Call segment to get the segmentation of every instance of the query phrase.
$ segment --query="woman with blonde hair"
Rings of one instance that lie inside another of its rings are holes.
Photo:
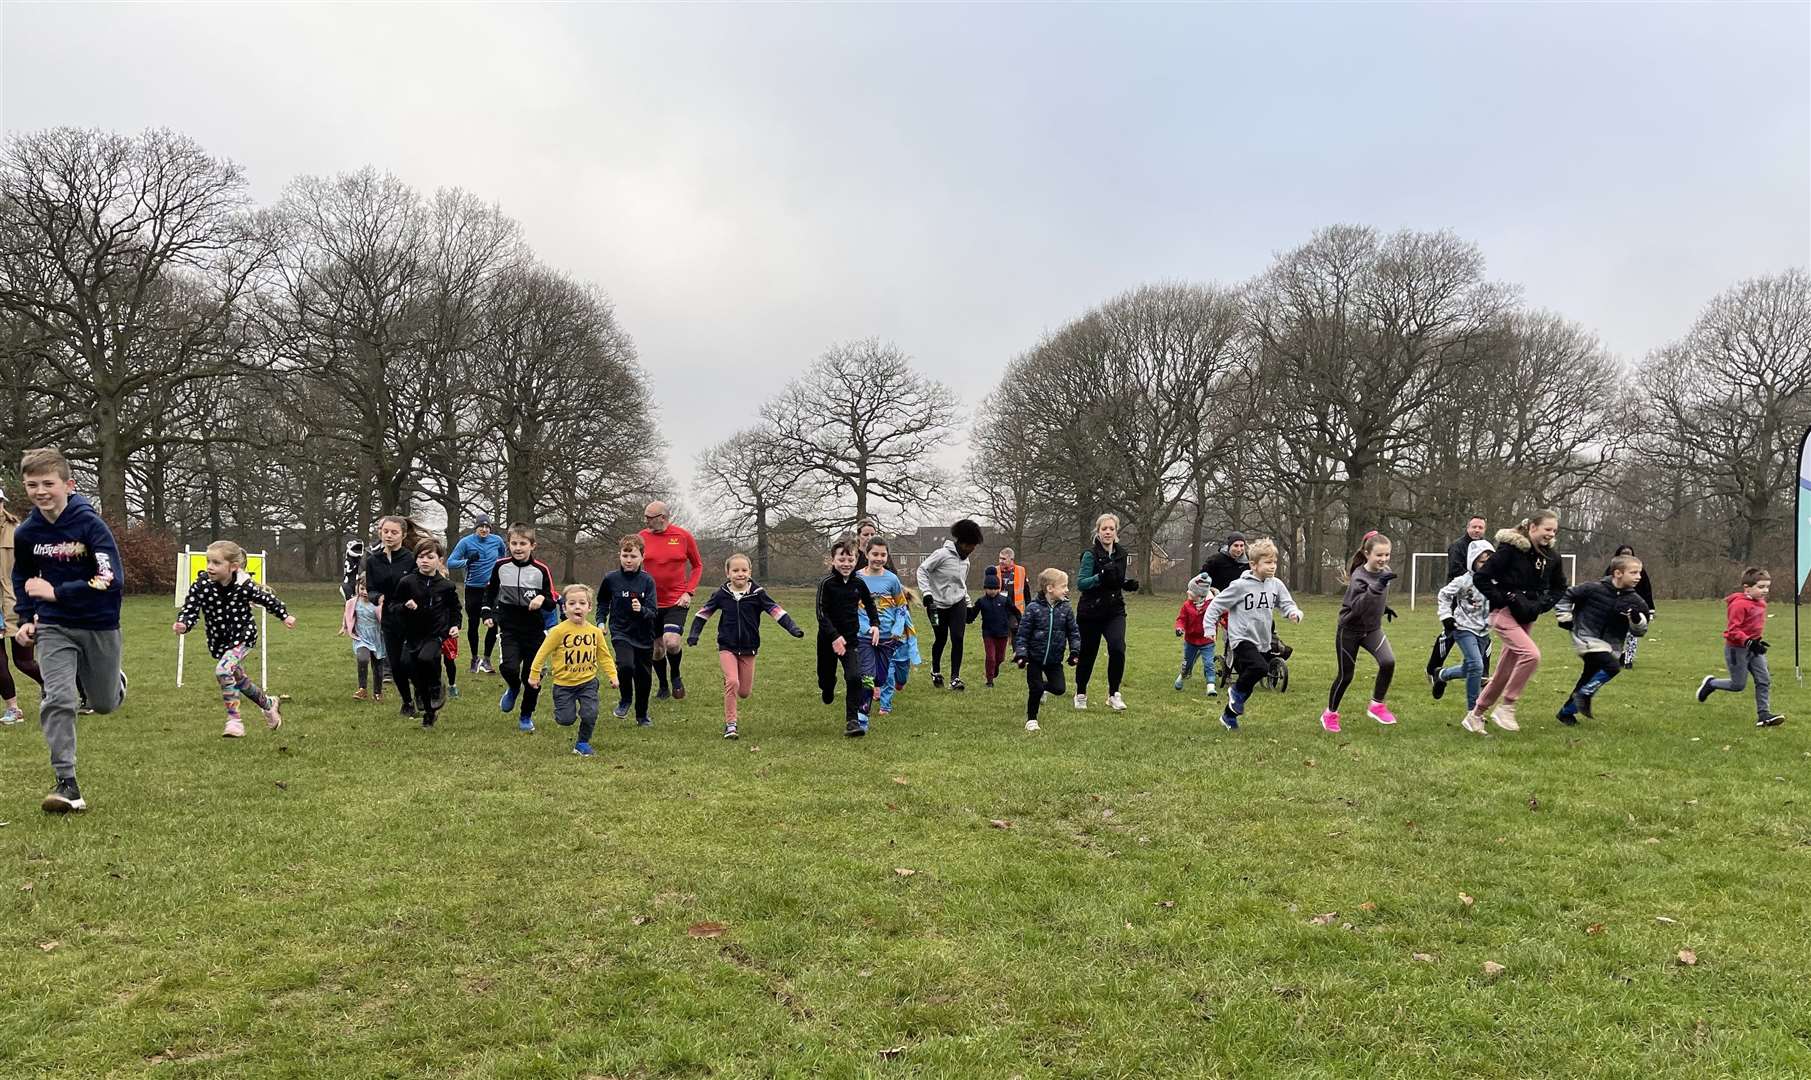
[[[1080,632],[1081,652],[1077,667],[1074,706],[1079,711],[1087,708],[1087,688],[1103,639],[1108,649],[1108,704],[1115,712],[1127,708],[1119,692],[1126,661],[1125,643],[1126,611],[1123,592],[1138,592],[1139,582],[1128,575],[1128,552],[1117,542],[1120,522],[1116,514],[1104,513],[1097,518],[1094,543],[1083,555],[1076,583],[1082,594],[1075,614]]]

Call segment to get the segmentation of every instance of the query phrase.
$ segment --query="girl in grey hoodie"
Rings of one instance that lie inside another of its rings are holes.
[[[1395,576],[1388,568],[1393,546],[1389,538],[1374,530],[1366,534],[1348,566],[1348,583],[1339,614],[1336,633],[1337,674],[1330,690],[1328,707],[1320,718],[1324,731],[1340,733],[1338,706],[1355,675],[1357,653],[1362,648],[1376,659],[1378,670],[1367,713],[1380,724],[1393,725],[1397,720],[1384,702],[1393,676],[1395,662],[1392,647],[1382,629],[1383,621],[1396,615],[1387,604],[1387,589]]]

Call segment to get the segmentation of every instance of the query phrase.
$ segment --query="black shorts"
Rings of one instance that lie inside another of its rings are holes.
[[[682,639],[685,634],[685,626],[690,607],[678,606],[659,609],[660,634],[678,634]]]

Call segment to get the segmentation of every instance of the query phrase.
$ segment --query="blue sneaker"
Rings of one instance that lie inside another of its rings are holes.
[[[612,710],[614,716],[619,719],[627,718],[630,707],[627,703],[620,703]]]
[[[512,712],[518,698],[518,687],[510,687],[505,690],[500,699],[499,704],[500,711],[505,713]]]
[[[651,718],[645,716],[636,718],[636,723],[638,727],[651,727],[652,723]]]
[[[458,699],[461,695],[459,686],[456,683],[448,687],[448,692],[453,699]]]
[[[536,728],[531,716],[525,716],[520,719],[518,727],[520,732],[526,734],[535,732]]]
[[[1229,731],[1235,731],[1239,729],[1238,717],[1229,710],[1221,712],[1220,720],[1221,724]]]
[[[576,743],[573,751],[575,755],[583,757],[591,757],[595,753],[589,743],[580,741]]]

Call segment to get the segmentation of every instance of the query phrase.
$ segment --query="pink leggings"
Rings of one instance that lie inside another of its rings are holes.
[[[1503,652],[1490,679],[1483,688],[1474,707],[1477,714],[1482,715],[1500,700],[1511,706],[1518,701],[1526,685],[1539,666],[1541,653],[1526,629],[1517,622],[1506,608],[1490,612],[1488,621],[1502,642]]]
[[[720,651],[718,655],[724,678],[724,711],[726,723],[737,723],[737,699],[746,699],[751,695],[754,681],[756,656],[752,655],[740,655],[727,651]]]

